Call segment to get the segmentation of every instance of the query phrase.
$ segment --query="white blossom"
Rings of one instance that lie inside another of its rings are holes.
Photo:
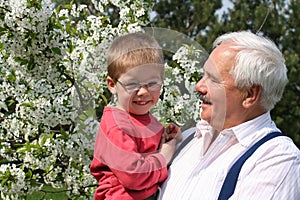
[[[106,50],[113,39],[128,32],[142,31],[142,27],[148,23],[147,16],[151,9],[151,5],[143,1],[125,1],[115,0],[93,1],[97,13],[91,16],[86,5],[73,5],[69,8],[55,9],[52,0],[40,0],[34,1],[38,6],[32,5],[26,0],[1,0],[0,5],[3,9],[4,18],[0,22],[1,33],[0,38],[4,48],[0,53],[0,108],[4,113],[0,112],[0,155],[1,159],[0,172],[0,199],[25,199],[26,194],[41,190],[45,186],[49,186],[63,190],[68,189],[67,194],[69,199],[91,199],[95,188],[90,186],[97,183],[88,170],[92,158],[94,142],[99,123],[96,113],[100,103],[113,103],[103,94],[107,89],[105,79],[107,75],[105,56]],[[200,72],[197,60],[190,60],[188,55],[192,52],[186,47],[181,47],[172,59],[178,63],[178,67],[171,67],[165,64],[166,74],[162,90],[164,95],[153,111],[160,121],[165,124],[171,120],[181,125],[187,120],[196,120],[200,115],[194,111],[200,109],[194,94],[186,91],[193,91],[194,83],[188,81],[192,74]],[[105,10],[108,5],[113,5],[119,10],[120,20],[116,26],[110,23],[116,19],[110,19]],[[192,117],[190,113],[196,113]]]

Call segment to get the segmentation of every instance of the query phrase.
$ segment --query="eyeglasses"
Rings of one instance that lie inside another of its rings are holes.
[[[118,80],[117,79],[118,84],[119,82],[120,84],[128,93],[132,93],[137,91],[142,87],[146,87],[148,91],[156,91],[160,90],[161,86],[162,86],[162,82],[160,81],[151,81],[148,83],[141,82],[139,83],[134,83],[134,82],[126,84],[123,83]]]

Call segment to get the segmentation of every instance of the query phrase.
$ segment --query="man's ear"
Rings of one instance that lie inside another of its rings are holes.
[[[108,76],[106,79],[107,84],[109,89],[112,94],[116,94],[116,84],[111,77]]]
[[[248,108],[256,104],[259,104],[260,102],[262,91],[262,87],[259,85],[255,85],[251,86],[251,87],[247,89],[246,93],[245,98],[243,101],[243,106],[246,108]]]

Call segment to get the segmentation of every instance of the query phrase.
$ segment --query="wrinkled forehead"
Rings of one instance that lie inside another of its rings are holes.
[[[206,71],[208,71],[212,73],[218,73],[220,74],[225,73],[229,73],[234,66],[235,64],[235,59],[238,51],[237,50],[232,48],[233,47],[233,43],[231,42],[225,42],[227,43],[223,43],[216,47],[211,53],[208,59],[205,64],[204,69]]]

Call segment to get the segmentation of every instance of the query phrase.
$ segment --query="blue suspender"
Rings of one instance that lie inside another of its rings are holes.
[[[229,199],[234,192],[239,174],[243,164],[255,151],[258,147],[267,141],[275,137],[279,136],[283,136],[284,135],[280,132],[273,132],[267,135],[256,143],[237,160],[231,168],[228,173],[222,186],[221,191],[219,195],[218,200],[225,200]]]

